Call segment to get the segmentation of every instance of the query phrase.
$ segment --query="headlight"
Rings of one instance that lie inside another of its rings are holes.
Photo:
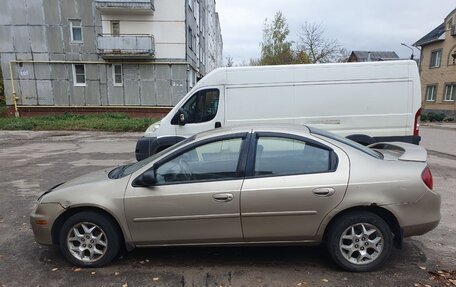
[[[151,133],[153,133],[160,127],[161,123],[160,121],[156,123],[155,123],[148,128],[145,133],[147,135]]]

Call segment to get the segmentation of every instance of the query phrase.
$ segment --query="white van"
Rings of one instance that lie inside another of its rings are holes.
[[[368,144],[378,141],[402,141],[418,144],[420,140],[419,133],[419,118],[421,111],[421,90],[417,64],[413,61],[387,61],[383,62],[275,66],[219,68],[207,75],[159,122],[148,128],[144,137],[139,140],[136,147],[136,158],[141,160],[174,144],[196,133],[224,126],[264,123],[283,123],[304,124],[321,128],[352,139],[364,144]]]

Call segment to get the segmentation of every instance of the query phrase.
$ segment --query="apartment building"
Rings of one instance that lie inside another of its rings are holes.
[[[447,117],[456,118],[456,22],[456,9],[445,17],[443,23],[417,41],[414,45],[421,48],[421,54],[420,67],[422,87],[422,104],[424,113],[432,112],[439,113],[444,113]]]
[[[159,116],[164,114],[194,86],[197,80],[222,64],[223,40],[215,0],[16,0],[3,3],[0,16],[0,60],[3,74],[7,104],[11,113],[16,105],[20,114],[55,113],[73,111],[85,113],[96,111],[123,111],[150,116]]]

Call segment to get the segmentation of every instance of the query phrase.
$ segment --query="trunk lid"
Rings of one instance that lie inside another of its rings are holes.
[[[375,143],[368,146],[368,147],[377,151],[383,154],[385,160],[399,160],[403,161],[426,162],[427,160],[427,151],[423,147],[416,145],[407,143],[399,142],[382,142],[378,143]]]

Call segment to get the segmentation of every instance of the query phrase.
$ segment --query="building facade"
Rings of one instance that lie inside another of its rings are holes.
[[[420,73],[422,86],[422,99],[423,113],[435,112],[436,113],[442,113],[454,119],[456,116],[456,26],[456,8],[445,18],[443,23],[427,34],[415,43],[414,46],[421,47]]]
[[[124,111],[132,110],[149,115],[165,113],[193,87],[198,79],[222,64],[222,54],[223,44],[215,0],[17,0],[4,3],[0,12],[0,60],[3,73],[7,103],[11,111],[16,103],[20,113],[61,112],[76,110],[82,112],[109,110]]]
[[[399,56],[393,51],[352,51],[352,52],[349,57],[347,62],[364,62],[381,61],[396,60],[400,60]]]

